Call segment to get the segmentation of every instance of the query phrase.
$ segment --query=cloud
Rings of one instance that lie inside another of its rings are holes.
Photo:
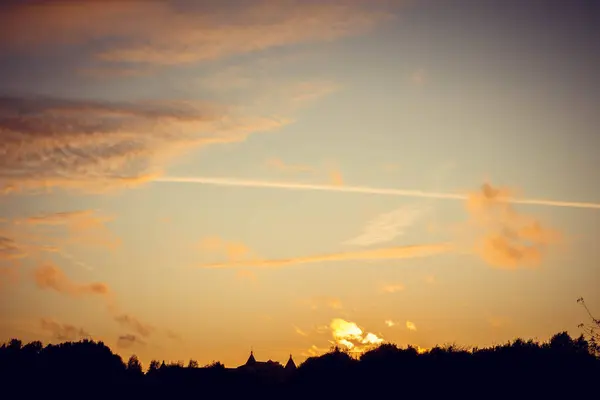
[[[315,171],[314,168],[307,165],[297,164],[288,164],[284,162],[278,158],[269,158],[265,163],[266,166],[273,169],[284,172],[296,172],[300,173],[302,172],[306,172],[310,173]]]
[[[78,328],[72,325],[68,324],[62,324],[50,319],[41,318],[40,322],[41,328],[44,330],[49,331],[54,339],[62,341],[74,341],[83,338],[89,338],[92,336],[82,328]]]
[[[475,248],[485,261],[491,265],[499,268],[514,269],[522,267],[536,267],[542,262],[548,247],[560,243],[562,237],[561,233],[551,228],[547,228],[538,220],[531,216],[518,213],[515,209],[506,199],[514,196],[512,191],[506,187],[495,188],[488,184],[484,184],[479,192],[471,193],[467,201],[466,206],[472,221],[480,233],[476,241]]]
[[[451,245],[444,243],[439,244],[435,244],[404,246],[384,248],[369,250],[349,252],[324,254],[284,259],[258,260],[239,261],[222,263],[209,264],[200,266],[204,268],[237,268],[242,267],[265,268],[278,268],[301,264],[317,263],[322,262],[331,262],[377,260],[387,260],[402,259],[420,257],[425,257],[448,252],[452,249]]]
[[[384,285],[380,290],[386,293],[395,293],[401,291],[402,291],[406,288],[405,287],[403,284],[399,283],[395,284],[390,284]]]
[[[112,315],[113,320],[123,327],[131,330],[140,336],[145,338],[150,336],[156,330],[153,326],[143,322],[134,316],[121,312],[113,293],[109,286],[104,283],[97,282],[91,283],[80,283],[72,281],[60,268],[50,263],[46,263],[35,270],[33,275],[34,281],[40,289],[44,289],[53,290],[61,294],[71,297],[78,298],[82,296],[93,295],[100,296],[105,300],[108,312]]]
[[[104,191],[117,187],[133,186],[148,182],[161,174],[164,166],[175,157],[195,148],[217,143],[240,142],[253,132],[265,132],[284,126],[290,120],[245,116],[218,105],[197,101],[143,101],[127,103],[42,97],[5,97],[0,97],[0,155],[0,184],[12,191],[50,189],[54,187],[92,191]]]
[[[363,352],[371,345],[379,344],[383,343],[383,339],[372,333],[368,332],[365,333],[356,323],[347,321],[339,318],[336,318],[331,321],[330,328],[335,343],[355,352]]]
[[[200,241],[198,248],[202,251],[215,253],[224,255],[228,261],[236,261],[241,260],[251,255],[252,251],[244,243],[232,241],[227,241],[217,236],[207,236]]]
[[[4,236],[0,236],[0,260],[12,260],[22,258],[26,256],[22,248],[17,244],[15,240]]]
[[[383,339],[379,337],[372,333],[367,333],[364,337],[362,341],[363,344],[379,344],[383,343]]]
[[[50,263],[47,263],[37,268],[34,272],[34,281],[40,289],[49,289],[73,297],[78,297],[88,295],[108,296],[110,293],[110,288],[104,283],[99,282],[83,284],[75,282],[68,278],[60,268]]]
[[[329,349],[325,348],[320,348],[315,345],[312,345],[307,351],[302,353],[303,356],[308,357],[314,357],[319,356],[328,352]]]
[[[412,322],[407,320],[406,323],[406,327],[408,330],[415,331],[417,330],[416,325]]]
[[[343,186],[344,184],[344,180],[342,174],[340,170],[336,168],[331,168],[329,172],[329,178],[331,185],[336,186]]]
[[[170,65],[183,64],[216,59],[238,54],[251,53],[288,45],[334,40],[340,38],[365,32],[383,22],[394,18],[390,12],[374,7],[368,7],[366,2],[349,2],[342,3],[335,1],[310,2],[265,0],[257,2],[236,2],[235,7],[217,2],[149,2],[145,1],[109,2],[91,0],[84,2],[55,2],[50,6],[30,3],[6,8],[0,17],[0,35],[4,48],[25,49],[54,45],[71,45],[93,41],[96,59],[109,63],[120,63]]]
[[[168,338],[175,341],[181,341],[182,339],[181,335],[178,333],[167,328],[166,333],[167,338]]]
[[[118,347],[123,348],[127,348],[131,347],[136,344],[143,345],[147,344],[143,340],[135,335],[131,334],[126,334],[118,337],[117,344]]]
[[[327,307],[331,309],[338,310],[343,308],[342,302],[339,298],[330,296],[316,296],[309,299],[308,302],[313,310],[319,308],[323,306]]]
[[[110,248],[114,248],[120,245],[120,239],[110,232],[105,224],[114,218],[102,215],[95,210],[79,210],[81,211],[60,212],[44,214],[15,220],[13,225],[24,227],[37,227],[45,229],[43,237],[46,241],[49,233],[47,229],[52,229],[55,234],[59,229],[66,228],[69,236],[60,240],[61,245],[72,244],[81,245],[83,244]],[[73,259],[71,255],[61,250],[56,249],[63,257]]]
[[[386,326],[390,327],[394,327],[395,326],[399,324],[391,320],[386,320],[385,322]]]
[[[424,208],[415,205],[401,207],[393,211],[381,214],[367,223],[363,233],[356,237],[343,243],[350,245],[368,246],[374,244],[388,242],[405,233],[404,230],[413,225],[416,221],[424,212]]]
[[[135,317],[127,314],[115,315],[114,320],[122,326],[131,329],[143,337],[147,337],[151,335],[155,329],[150,325],[143,323]]]
[[[294,326],[294,329],[297,334],[301,336],[305,336],[304,337],[308,336],[308,334],[296,326]]]

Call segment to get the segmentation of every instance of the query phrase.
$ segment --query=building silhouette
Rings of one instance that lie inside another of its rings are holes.
[[[274,373],[275,374],[280,373],[283,371],[287,371],[287,372],[296,370],[296,365],[293,359],[291,353],[285,367],[279,362],[270,360],[266,361],[257,361],[252,350],[245,364],[239,366],[235,369],[242,371],[261,373],[268,374]]]

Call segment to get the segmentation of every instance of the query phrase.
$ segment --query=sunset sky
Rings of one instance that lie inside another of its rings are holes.
[[[103,341],[126,359],[135,352],[146,366],[150,360],[244,363],[252,347],[257,359],[285,362],[291,352],[297,362],[328,350],[334,343],[357,352],[382,341],[427,348],[444,343],[485,346],[519,337],[545,339],[562,330],[578,336],[586,315],[575,299],[583,295],[590,310],[600,316],[600,24],[599,1],[455,0],[57,1],[2,1],[0,16],[0,342],[15,337],[52,343],[89,337]]]

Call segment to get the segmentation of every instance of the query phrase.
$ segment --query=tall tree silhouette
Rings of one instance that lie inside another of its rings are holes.
[[[595,318],[590,311],[585,302],[583,296],[577,299],[578,303],[582,305],[589,317],[590,321],[586,323],[582,323],[577,326],[582,329],[586,338],[589,342],[590,347],[596,354],[600,355],[600,320]]]

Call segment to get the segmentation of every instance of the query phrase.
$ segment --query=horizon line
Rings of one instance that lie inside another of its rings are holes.
[[[296,182],[273,181],[245,179],[226,177],[194,177],[167,176],[154,178],[151,182],[164,183],[192,183],[217,186],[245,187],[316,191],[354,193],[387,195],[403,197],[414,197],[453,200],[468,200],[469,194],[441,192],[433,192],[410,189],[381,188],[366,186],[300,183]],[[497,199],[516,204],[588,209],[600,209],[600,203],[527,198],[522,199],[511,197],[505,197]]]

